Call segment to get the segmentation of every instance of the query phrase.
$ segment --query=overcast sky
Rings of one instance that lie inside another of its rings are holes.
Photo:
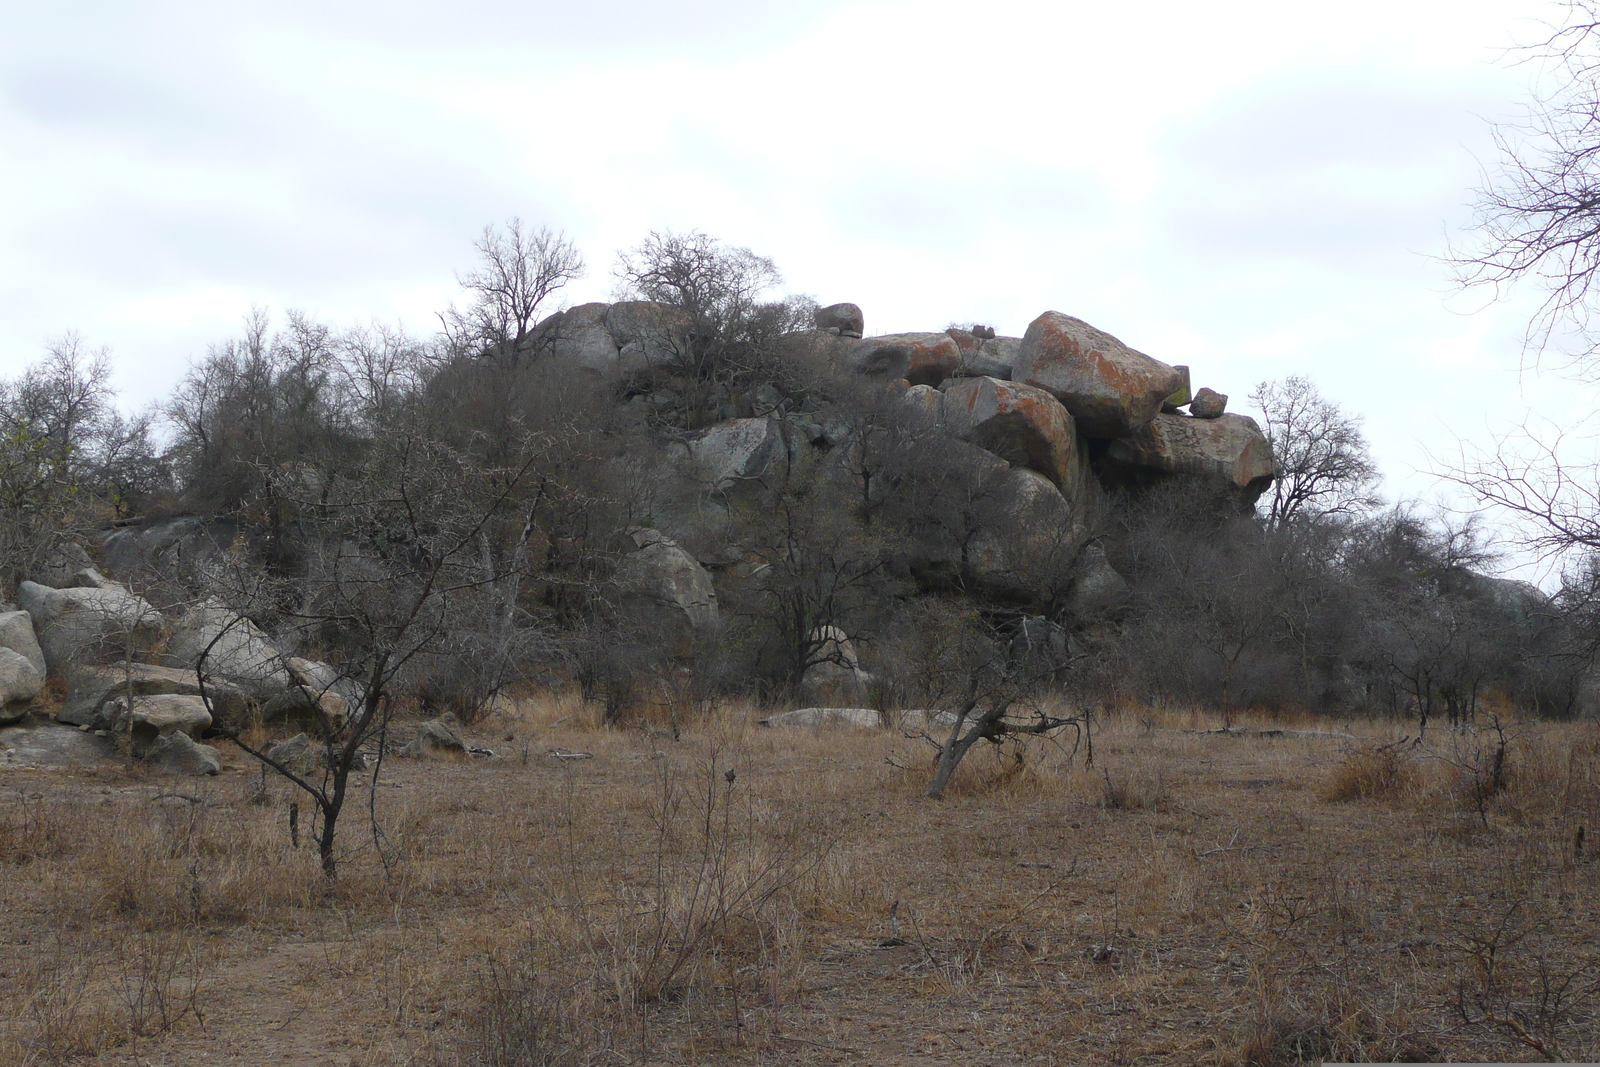
[[[1466,219],[1481,165],[1494,159],[1487,122],[1516,114],[1533,73],[1506,61],[1507,45],[1536,38],[1555,5],[1517,0],[1349,0],[1337,5],[1266,3],[947,2],[544,0],[217,3],[0,0],[0,372],[13,375],[67,329],[112,349],[131,406],[160,399],[208,343],[232,335],[251,305],[304,309],[334,324],[382,318],[430,332],[484,224],[512,216],[566,230],[591,264],[568,301],[607,298],[615,253],[654,229],[698,229],[773,257],[795,291],[863,306],[870,334],[984,321],[1014,335],[1047,308],[1079,316],[1227,394],[1242,411],[1255,382],[1301,372],[1365,422],[1392,494],[1431,495],[1428,459],[1532,411],[1557,418],[1589,407],[1589,394],[1553,377],[1518,373],[1524,306],[1453,297],[1437,256]]]

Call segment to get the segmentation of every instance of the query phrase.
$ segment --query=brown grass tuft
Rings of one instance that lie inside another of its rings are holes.
[[[1323,783],[1319,793],[1323,800],[1333,803],[1380,799],[1395,799],[1405,796],[1417,787],[1421,777],[1416,764],[1406,755],[1393,747],[1356,751],[1337,764]]]

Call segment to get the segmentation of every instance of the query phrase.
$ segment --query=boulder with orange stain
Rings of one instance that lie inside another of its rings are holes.
[[[988,377],[960,379],[944,390],[942,408],[944,426],[951,435],[984,448],[1015,466],[1030,468],[1044,475],[1060,489],[1071,484],[1078,464],[1077,441],[1073,417],[1056,398],[1043,389]]]
[[[1215,418],[1195,418],[1182,415],[1159,414],[1138,432],[1109,444],[1100,469],[1114,477],[1129,476],[1134,480],[1147,480],[1151,476],[1189,476],[1207,479],[1220,486],[1238,490],[1245,504],[1253,504],[1274,479],[1276,471],[1271,445],[1252,418],[1228,413]]]
[[[1047,390],[1061,401],[1077,422],[1079,432],[1090,438],[1106,439],[1124,438],[1142,428],[1161,410],[1162,402],[1184,384],[1179,370],[1124,345],[1120,340],[1072,316],[1049,310],[1029,325],[1019,347],[1011,379]]]
[[[961,352],[955,341],[947,333],[907,333],[867,338],[857,342],[849,355],[857,373],[882,376],[888,379],[904,379],[911,384],[936,386],[954,373],[961,363]]]

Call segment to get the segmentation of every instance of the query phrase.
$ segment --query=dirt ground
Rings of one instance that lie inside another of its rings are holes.
[[[160,778],[123,764],[0,768],[0,1064],[327,1064],[1279,1064],[1329,1059],[1423,1061],[1600,1059],[1600,727],[1511,721],[1495,781],[1498,732],[1430,730],[1426,745],[1395,744],[1415,723],[1234,720],[1234,735],[1199,713],[1126,709],[1102,718],[1089,753],[1069,735],[1014,752],[974,751],[943,802],[923,799],[931,749],[897,730],[760,728],[749,709],[726,709],[681,723],[602,728],[593,710],[570,699],[522,702],[472,728],[472,742],[496,755],[385,761],[377,791],[358,790],[340,823],[340,876],[330,885],[318,871],[304,802],[297,848],[288,831],[292,791],[231,751],[215,779]]]

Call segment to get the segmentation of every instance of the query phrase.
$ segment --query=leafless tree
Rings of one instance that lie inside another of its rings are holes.
[[[514,365],[523,358],[530,334],[550,298],[567,284],[582,277],[585,269],[581,253],[565,235],[547,227],[531,228],[514,216],[501,228],[486,226],[475,245],[481,259],[477,269],[457,277],[460,284],[470,293],[470,304],[464,309],[452,308],[441,317],[447,336],[456,350],[475,354],[495,351],[503,361]]]
[[[1322,396],[1307,377],[1291,375],[1278,382],[1261,382],[1250,395],[1263,417],[1264,429],[1271,443],[1277,467],[1266,524],[1271,529],[1281,529],[1303,514],[1357,514],[1377,505],[1373,490],[1379,476],[1360,429],[1361,417],[1347,414],[1338,405]]]

